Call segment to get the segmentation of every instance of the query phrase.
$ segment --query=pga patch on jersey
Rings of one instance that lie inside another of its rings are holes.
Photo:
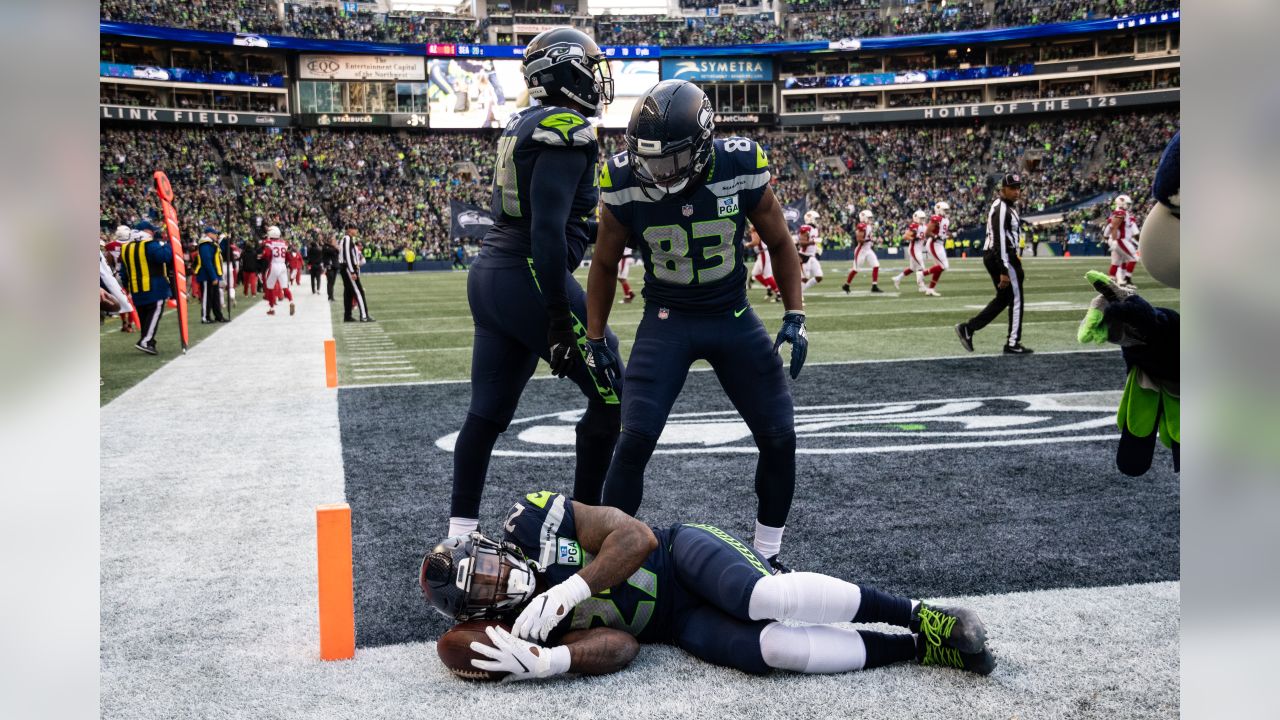
[[[564,538],[558,538],[557,564],[566,565],[581,566],[583,558],[581,549],[579,543],[575,540]]]
[[[726,197],[717,198],[717,211],[719,217],[724,217],[736,215],[739,211],[739,205],[738,194]]]

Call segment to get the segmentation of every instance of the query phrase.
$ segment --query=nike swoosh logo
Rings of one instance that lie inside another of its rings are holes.
[[[748,310],[750,306],[749,305],[739,310],[734,312],[734,316],[735,318],[739,317]]]

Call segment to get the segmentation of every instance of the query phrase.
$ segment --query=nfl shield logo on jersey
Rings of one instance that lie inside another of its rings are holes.
[[[694,208],[692,204],[684,204],[681,209],[683,216],[688,217],[692,216],[694,212]]]
[[[658,318],[663,321],[669,317],[669,309],[664,307],[658,309]]]

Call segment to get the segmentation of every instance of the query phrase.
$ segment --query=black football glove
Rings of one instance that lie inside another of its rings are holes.
[[[777,336],[774,347],[775,353],[784,341],[791,345],[790,375],[793,380],[798,378],[807,356],[808,341],[805,326],[805,313],[792,310],[784,315],[783,324]]]
[[[596,383],[599,387],[611,390],[616,389],[618,383],[620,362],[616,354],[604,338],[598,339],[588,338],[586,342],[586,361],[588,369],[594,377]]]
[[[551,312],[548,334],[548,343],[550,350],[550,356],[549,363],[554,376],[563,378],[568,376],[575,368],[580,355],[577,344],[577,338],[574,319],[568,312]]]

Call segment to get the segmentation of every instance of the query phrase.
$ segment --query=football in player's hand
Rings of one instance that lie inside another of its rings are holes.
[[[475,667],[470,663],[472,659],[490,660],[470,649],[471,643],[476,642],[493,646],[485,632],[485,628],[496,625],[510,632],[511,624],[495,620],[473,620],[457,624],[443,635],[437,643],[437,652],[444,665],[455,675],[468,680],[495,681],[501,680],[507,673],[486,671]]]

